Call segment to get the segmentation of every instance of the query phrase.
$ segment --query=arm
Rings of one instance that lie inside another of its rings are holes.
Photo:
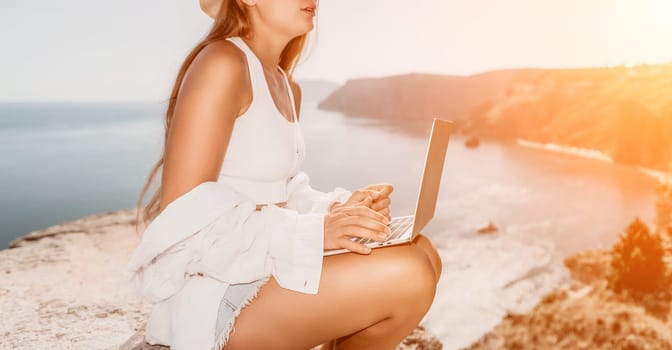
[[[152,221],[143,234],[127,265],[127,278],[141,295],[154,302],[166,299],[181,289],[188,275],[200,272],[227,283],[248,283],[272,274],[283,288],[309,294],[317,294],[322,270],[324,239],[324,215],[319,213],[300,214],[294,210],[272,206],[265,207],[260,211],[255,211],[255,203],[248,197],[236,191],[228,184],[207,180],[174,200]]]
[[[186,73],[179,92],[167,136],[161,187],[161,210],[176,198],[204,182],[214,181],[218,178],[236,118],[244,103],[244,90],[239,87],[249,85],[244,58],[231,43],[208,45],[197,55]]]
[[[216,183],[237,115],[242,106],[244,89],[239,88],[246,84],[247,74],[244,55],[231,42],[208,45],[198,53],[185,73],[175,103],[172,115],[167,129],[163,171],[161,181],[159,214],[145,229],[141,239],[127,265],[131,280],[142,295],[153,301],[167,298],[178,290],[185,281],[186,265],[196,256],[194,246],[204,229],[225,214],[225,207],[221,201],[215,201],[214,195],[225,195],[217,191]]]
[[[307,173],[303,171],[298,171],[290,180],[288,184],[288,193],[287,208],[296,210],[300,213],[321,213],[325,214],[329,212],[332,206],[336,203],[344,203],[349,199],[353,192],[341,187],[337,187],[330,191],[326,192],[317,190],[310,185],[310,179]]]
[[[341,204],[347,202],[354,192],[341,187],[337,187],[328,192],[319,191],[311,187],[308,176],[305,172],[299,171],[290,180],[288,187],[289,198],[287,207],[296,210],[300,213],[329,213],[335,204]],[[388,202],[384,204],[374,204],[377,209],[391,220],[389,212],[389,195],[393,189],[392,185],[387,183],[369,185],[364,189],[378,191],[383,194],[382,200]],[[297,121],[301,103],[301,90],[299,85],[290,77],[290,85],[294,94],[297,112]]]
[[[317,213],[299,213],[293,210],[274,207],[257,212],[253,201],[225,184],[217,181],[237,114],[245,99],[240,87],[249,84],[246,67],[236,54],[223,45],[207,46],[196,58],[186,75],[176,102],[175,111],[168,133],[161,197],[161,212],[146,229],[127,266],[128,277],[142,295],[153,301],[164,300],[180,290],[189,273],[203,272],[230,283],[250,282],[272,273],[282,287],[316,295],[320,278],[324,239],[324,215]]]
[[[344,203],[352,194],[352,192],[342,187],[336,187],[334,190],[327,192],[317,190],[310,185],[310,179],[306,172],[298,171],[290,180],[288,184],[288,194],[287,208],[295,210],[301,213],[329,213],[334,203]],[[290,77],[290,83],[295,99],[297,114],[297,120],[299,120],[302,92],[299,84]]]

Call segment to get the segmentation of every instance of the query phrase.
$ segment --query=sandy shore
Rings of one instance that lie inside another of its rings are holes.
[[[614,162],[611,156],[600,151],[592,149],[560,145],[551,143],[546,143],[536,142],[519,138],[515,140],[517,144],[524,147],[571,155],[588,159],[591,159],[609,163],[614,163]],[[651,169],[639,166],[636,168],[641,172],[657,180],[662,183],[666,180],[667,176],[663,171]]]

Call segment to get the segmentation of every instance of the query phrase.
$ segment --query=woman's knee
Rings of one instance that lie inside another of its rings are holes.
[[[434,268],[431,263],[427,258],[424,252],[409,245],[409,251],[407,255],[399,258],[396,263],[400,270],[397,288],[398,287],[402,298],[406,298],[418,307],[422,308],[426,311],[430,307],[436,292],[436,278]]]
[[[436,276],[436,280],[437,284],[442,272],[442,260],[438,251],[431,240],[424,235],[420,233],[414,242],[421,248],[422,248],[427,257],[430,261],[434,269]]]

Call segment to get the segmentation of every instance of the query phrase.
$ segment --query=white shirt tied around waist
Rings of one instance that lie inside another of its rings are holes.
[[[205,181],[171,202],[147,227],[127,266],[127,277],[141,296],[154,303],[147,325],[145,339],[148,343],[171,346],[172,350],[191,349],[212,349],[216,344],[207,334],[214,334],[216,317],[202,317],[201,312],[216,312],[228,284],[253,282],[272,275],[281,287],[308,294],[317,294],[322,269],[324,236],[324,217],[330,205],[336,201],[345,202],[352,194],[349,190],[339,187],[327,193],[313,189],[305,172],[300,171],[287,182],[287,205],[284,209],[273,205],[264,206],[260,211],[255,210],[255,201],[223,182]],[[200,274],[211,277],[215,282],[210,290],[199,290],[197,297],[188,293],[179,293],[191,274]],[[174,306],[181,305],[186,301],[191,305],[187,308]]]

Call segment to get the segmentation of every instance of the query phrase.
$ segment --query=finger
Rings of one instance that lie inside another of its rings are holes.
[[[372,240],[375,241],[385,241],[391,233],[390,228],[386,227],[383,232],[378,230],[355,225],[350,225],[343,227],[342,232],[344,236],[353,237]]]
[[[362,244],[354,242],[351,240],[346,238],[342,238],[340,241],[341,243],[341,247],[360,254],[369,254],[371,250],[370,248]]]
[[[389,207],[385,207],[377,210],[376,211],[382,215],[387,217],[389,215],[390,211]]]
[[[388,198],[384,198],[384,199],[379,200],[372,203],[371,208],[372,209],[378,211],[390,206],[391,202],[392,201]]]
[[[334,202],[329,206],[329,210],[330,212],[332,211],[339,206],[343,205],[344,204],[338,201],[336,201]]]
[[[373,193],[376,193],[377,195],[376,200],[379,199],[384,198],[384,196],[380,189],[378,188],[370,187],[365,190],[370,191]]]
[[[391,231],[387,218],[383,215],[376,213],[379,217],[374,219],[366,216],[353,216],[347,215],[339,216],[334,224],[340,226],[340,232],[342,236],[349,236],[365,238],[377,241],[383,241],[390,235]]]
[[[380,188],[379,192],[380,191],[382,197],[386,197],[390,195],[393,191],[393,186],[390,184],[385,184]]]
[[[387,208],[385,208],[378,212],[384,215],[388,218],[388,222],[389,221],[391,220],[391,216],[389,207]]]
[[[354,203],[349,207],[354,207],[361,206],[365,207],[370,208],[372,207],[373,201],[369,196],[362,201],[355,203]]]
[[[344,206],[336,209],[335,212],[344,213],[349,216],[362,216],[367,217],[376,221],[386,223],[387,219],[384,215],[366,206],[350,206],[348,207]]]
[[[387,196],[391,193],[393,192],[393,185],[389,183],[378,183],[376,184],[372,184],[365,187],[366,189],[370,189],[375,190],[381,193],[381,196]]]
[[[385,216],[379,213],[375,213],[380,216],[373,218],[365,216],[347,216],[338,221],[340,225],[349,226],[353,226],[357,228],[363,228],[370,231],[374,234],[384,232],[389,229],[387,219]]]
[[[370,197],[371,199],[375,200],[379,198],[380,196],[380,192],[376,190],[368,189],[360,189],[361,193],[360,198]]]
[[[342,225],[344,234],[370,238],[378,240],[378,236],[387,236],[390,232],[390,228],[386,223],[365,217],[361,216],[350,216],[338,221],[338,225]]]
[[[380,196],[379,192],[378,191],[363,189],[359,189],[355,191],[354,191],[350,197],[346,202],[346,204],[352,205],[356,203],[358,203],[364,200],[365,198],[370,197],[375,200],[376,199]]]

